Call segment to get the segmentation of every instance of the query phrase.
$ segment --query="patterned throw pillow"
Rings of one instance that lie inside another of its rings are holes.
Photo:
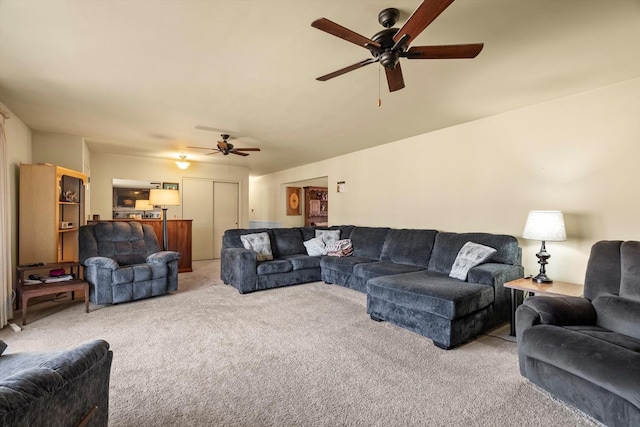
[[[351,256],[353,253],[353,248],[352,243],[350,239],[343,239],[331,244],[326,245],[327,255],[331,256],[344,257]]]
[[[484,262],[490,258],[497,250],[493,248],[471,242],[467,242],[460,250],[455,260],[450,273],[449,276],[460,280],[466,280],[468,272],[471,268]]]
[[[270,239],[268,233],[263,232],[257,233],[244,235],[240,236],[242,242],[245,249],[252,250],[256,252],[258,261],[264,261],[273,260],[273,255],[271,249]]]
[[[319,256],[326,255],[326,250],[324,241],[320,238],[317,237],[303,242],[309,256]]]
[[[340,240],[340,230],[316,230],[315,233],[316,238],[321,238],[325,244],[326,245],[330,244],[335,243],[339,240]]]

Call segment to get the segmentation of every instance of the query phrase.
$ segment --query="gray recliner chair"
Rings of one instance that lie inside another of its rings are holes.
[[[0,358],[0,425],[16,427],[42,427],[46,426],[73,427],[81,425],[88,427],[107,427],[109,414],[109,383],[113,354],[105,340],[94,340],[72,349],[60,351],[4,353]],[[5,346],[0,340],[0,355]]]
[[[90,302],[99,305],[114,304],[166,294],[178,290],[178,260],[181,254],[171,251],[161,251],[156,235],[150,225],[133,222],[101,222],[80,227],[79,238],[79,259],[84,268],[84,277],[90,288]]]
[[[585,278],[584,297],[560,297],[536,296],[526,299],[516,312],[516,328],[520,369],[522,375],[562,400],[574,406],[608,426],[640,426],[640,241],[600,241],[592,247]]]

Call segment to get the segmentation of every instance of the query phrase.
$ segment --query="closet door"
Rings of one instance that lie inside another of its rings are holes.
[[[239,218],[239,183],[225,182],[214,181],[213,186],[213,258],[220,258],[222,243],[222,237],[225,230],[238,228]]]
[[[200,179],[184,178],[182,188],[183,219],[193,219],[192,226],[192,260],[214,259],[214,247],[213,236],[214,232],[213,215],[213,181],[204,179]],[[218,253],[215,257],[219,257],[219,250]]]

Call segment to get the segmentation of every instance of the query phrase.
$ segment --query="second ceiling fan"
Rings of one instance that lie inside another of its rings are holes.
[[[248,156],[249,154],[244,151],[260,151],[260,148],[236,148],[232,143],[228,142],[230,135],[226,134],[221,134],[222,140],[217,141],[217,145],[216,148],[194,147],[186,147],[193,149],[207,149],[214,150],[210,153],[207,153],[207,155],[212,154],[222,153],[223,155],[234,154],[242,156]]]
[[[399,58],[416,59],[441,59],[474,58],[479,54],[483,47],[484,43],[423,46],[409,46],[412,40],[416,38],[429,24],[443,12],[454,0],[424,0],[400,29],[392,28],[400,16],[398,9],[392,8],[385,9],[378,15],[378,21],[385,29],[378,32],[370,39],[325,18],[316,19],[311,25],[318,29],[367,49],[371,52],[373,57],[317,78],[320,81],[325,81],[373,63],[378,62],[384,67],[390,92],[396,91],[405,87],[404,80],[400,64]]]

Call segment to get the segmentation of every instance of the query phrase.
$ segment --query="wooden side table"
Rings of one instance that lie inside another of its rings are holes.
[[[510,336],[516,336],[515,325],[515,312],[518,306],[517,297],[517,291],[528,292],[538,295],[559,296],[574,296],[579,297],[583,295],[583,285],[559,281],[554,281],[551,283],[545,283],[539,284],[529,278],[523,278],[505,283],[504,287],[511,289],[511,313]]]
[[[79,279],[80,265],[76,262],[62,262],[56,263],[18,266],[17,269],[18,274],[16,304],[18,309],[22,309],[22,322],[23,326],[27,324],[26,318],[29,299],[34,297],[54,294],[62,292],[72,292],[72,300],[75,296],[74,292],[81,290],[84,292],[85,306],[85,312],[89,313],[89,286],[86,281]],[[31,271],[51,270],[59,268],[68,269],[70,274],[74,275],[75,279],[58,282],[49,283],[25,284],[25,273]]]

